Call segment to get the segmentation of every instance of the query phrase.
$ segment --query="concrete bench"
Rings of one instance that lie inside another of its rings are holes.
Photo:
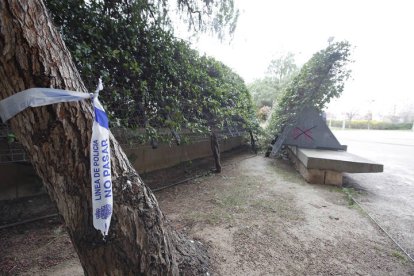
[[[352,173],[366,173],[383,172],[383,165],[344,151],[340,151],[317,149],[307,149],[290,146],[288,148],[289,157],[295,165],[296,168],[308,183],[322,184],[326,184],[340,186],[342,185],[343,177],[343,172]]]

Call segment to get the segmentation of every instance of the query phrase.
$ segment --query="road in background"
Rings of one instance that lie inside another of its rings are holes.
[[[414,131],[393,131],[371,130],[334,130],[335,135],[341,144],[348,145],[348,152],[352,153],[379,163],[384,165],[384,173],[356,174],[345,174],[345,182],[344,186],[351,187],[361,191],[356,198],[372,217],[374,217],[385,230],[414,258]]]

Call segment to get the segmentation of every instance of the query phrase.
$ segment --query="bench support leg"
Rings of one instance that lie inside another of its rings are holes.
[[[289,149],[289,156],[290,160],[294,163],[295,167],[308,183],[317,184],[324,184],[338,186],[342,186],[343,181],[343,176],[341,172],[327,170],[311,169],[307,169],[293,153]]]

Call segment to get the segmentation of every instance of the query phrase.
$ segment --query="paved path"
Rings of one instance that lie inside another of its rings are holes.
[[[348,152],[353,153],[380,163],[384,163],[384,173],[372,174],[347,174],[345,182],[348,186],[363,190],[357,197],[363,206],[391,235],[394,239],[398,241],[403,248],[414,258],[414,131],[345,130],[333,131],[340,143],[348,145]]]

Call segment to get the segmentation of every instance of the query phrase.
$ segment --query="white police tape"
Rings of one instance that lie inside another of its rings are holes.
[[[92,182],[92,210],[94,211],[93,218],[94,227],[102,232],[105,237],[108,233],[112,214],[113,204],[112,189],[111,166],[108,118],[96,95],[93,99],[94,111],[95,117],[92,128],[92,135],[90,147],[91,176]],[[98,86],[97,92],[103,88],[100,81],[100,87]]]
[[[93,223],[94,227],[101,232],[105,237],[108,233],[112,214],[113,206],[112,184],[109,133],[108,118],[98,98],[99,92],[103,87],[101,80],[99,78],[99,84],[94,94],[50,88],[31,88],[15,94],[7,98],[0,101],[0,117],[4,123],[18,113],[29,107],[37,107],[56,103],[78,101],[92,98],[94,109],[94,120],[92,128],[92,136],[90,144],[90,157],[92,188],[92,201]]]
[[[48,88],[31,88],[15,94],[11,96],[0,101],[0,115],[3,122],[5,122],[14,116],[18,113],[29,107],[37,107],[52,104],[64,102],[77,101],[91,98],[91,95],[87,93]]]

